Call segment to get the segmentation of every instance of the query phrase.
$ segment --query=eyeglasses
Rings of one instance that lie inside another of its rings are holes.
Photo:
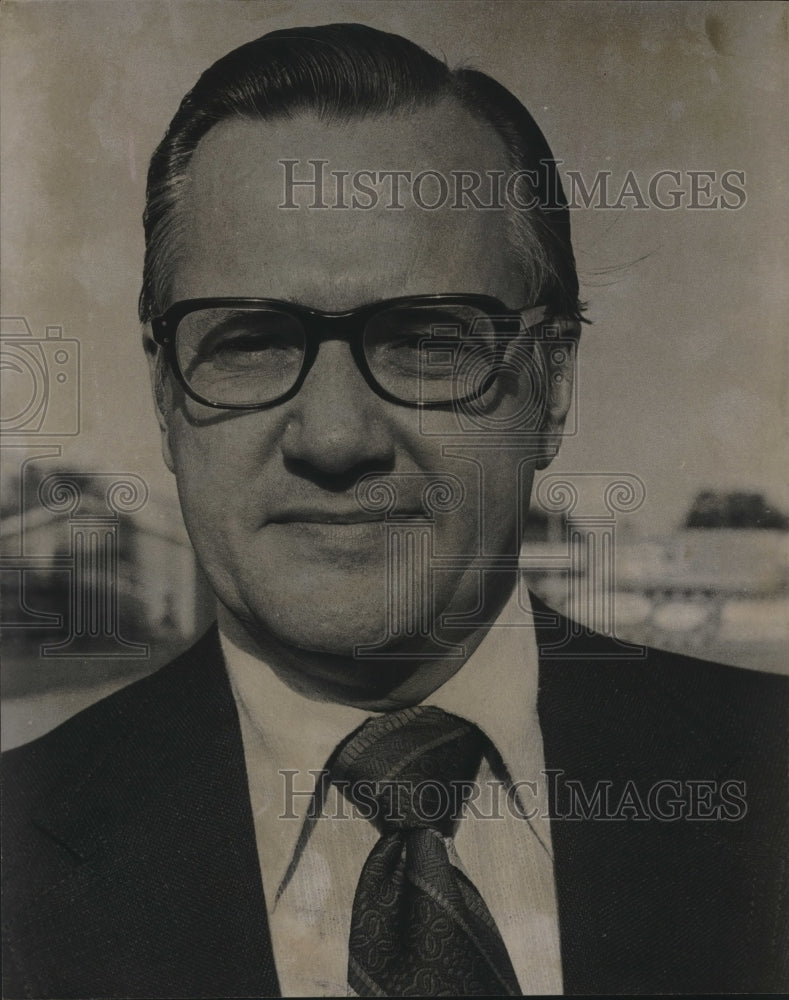
[[[152,332],[179,382],[192,398],[207,406],[230,409],[261,409],[284,402],[297,394],[316,358],[321,341],[328,339],[347,340],[356,365],[370,387],[385,400],[412,407],[441,407],[480,398],[494,384],[507,344],[521,332],[542,321],[547,308],[541,305],[525,312],[508,308],[496,298],[479,295],[445,294],[388,299],[342,313],[323,312],[279,300],[260,298],[203,298],[180,301],[152,321]]]

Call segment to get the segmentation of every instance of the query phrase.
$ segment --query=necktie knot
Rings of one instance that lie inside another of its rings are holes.
[[[417,706],[371,718],[355,731],[338,752],[331,770],[332,778],[344,796],[355,805],[362,815],[374,822],[384,831],[432,828],[449,835],[462,813],[463,803],[468,796],[484,751],[485,739],[479,729],[469,722],[434,707]]]

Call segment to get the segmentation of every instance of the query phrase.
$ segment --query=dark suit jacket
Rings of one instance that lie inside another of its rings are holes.
[[[788,680],[649,650],[647,658],[624,660],[610,639],[585,636],[562,646],[565,622],[539,627],[540,661],[539,709],[547,769],[562,772],[552,796],[552,830],[565,988],[567,993],[768,992],[787,987],[787,727]],[[238,720],[214,629],[191,650],[153,675],[87,709],[45,737],[7,754],[4,771],[5,897],[4,901],[5,997],[244,997],[278,995]],[[713,812],[721,796],[686,782],[744,781],[745,817],[724,819],[599,818],[567,818],[566,779],[580,781],[587,797],[608,781],[615,802],[631,780],[643,799],[659,780],[680,781],[680,796],[696,795],[696,812]]]

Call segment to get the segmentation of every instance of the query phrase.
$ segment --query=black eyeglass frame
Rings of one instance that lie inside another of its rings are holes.
[[[263,410],[288,401],[299,392],[315,360],[322,340],[338,339],[347,341],[356,365],[369,387],[380,397],[395,404],[420,409],[436,409],[447,408],[477,400],[490,389],[497,376],[495,370],[483,384],[466,395],[443,402],[402,399],[381,386],[371,371],[364,351],[363,338],[367,324],[372,317],[391,308],[432,303],[439,305],[453,304],[477,307],[493,319],[521,319],[525,310],[544,308],[542,304],[513,310],[493,296],[457,293],[397,297],[366,304],[355,309],[341,312],[329,312],[313,309],[283,300],[254,297],[203,297],[178,301],[160,315],[151,319],[151,328],[154,341],[164,350],[165,359],[185,392],[198,403],[217,409],[240,410]],[[306,336],[306,341],[300,373],[291,388],[273,400],[262,403],[220,403],[201,395],[189,384],[178,362],[176,343],[178,325],[191,312],[214,308],[271,308],[289,312],[301,322]],[[523,332],[519,324],[517,333],[499,333],[501,355],[509,341]],[[429,340],[450,345],[456,342],[452,339],[430,336]],[[524,329],[528,329],[543,321],[542,315]]]

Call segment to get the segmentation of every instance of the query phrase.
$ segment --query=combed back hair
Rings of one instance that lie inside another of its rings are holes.
[[[164,308],[172,271],[178,260],[178,204],[192,157],[201,139],[216,123],[236,119],[263,121],[285,119],[306,111],[324,122],[340,122],[367,117],[414,112],[452,97],[477,119],[490,125],[503,141],[511,171],[533,171],[536,183],[518,191],[519,204],[537,203],[534,208],[520,209],[507,204],[508,232],[532,302],[547,303],[554,316],[581,318],[577,276],[570,236],[569,214],[554,157],[542,133],[525,107],[505,88],[486,74],[466,67],[454,70],[406,38],[358,24],[336,24],[274,31],[232,51],[206,70],[183,100],[149,166],[144,221],[146,250],[139,313],[144,324]]]

